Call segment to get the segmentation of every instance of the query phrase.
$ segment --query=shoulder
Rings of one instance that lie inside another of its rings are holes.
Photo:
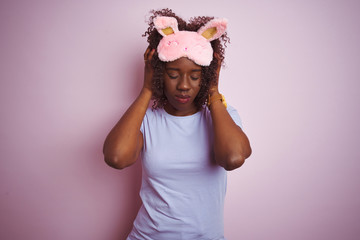
[[[229,104],[227,104],[227,111],[233,120],[236,124],[237,125],[242,128],[242,121],[239,114],[238,113],[237,109],[232,106]],[[206,107],[205,107],[201,110],[203,111],[206,118],[211,118],[211,114],[210,110]]]
[[[165,111],[161,108],[154,109],[152,108],[148,108],[145,114],[145,117],[150,119],[160,117],[163,115],[163,111]]]
[[[238,112],[237,109],[236,109],[232,106],[228,104],[227,106],[227,110],[229,114],[233,120],[236,124],[237,125],[241,128],[243,128],[242,123],[242,121]]]
[[[234,113],[238,114],[237,109],[236,109],[232,106],[228,104],[227,106],[227,110],[230,115],[230,113]]]
[[[162,117],[163,113],[161,112],[164,110],[160,109],[156,109],[148,108],[146,111],[145,115],[142,122],[140,130],[142,132],[144,132],[144,130],[149,128],[149,127],[157,124]]]

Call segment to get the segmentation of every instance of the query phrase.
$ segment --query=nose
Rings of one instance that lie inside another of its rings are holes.
[[[179,79],[179,81],[177,85],[177,89],[181,91],[188,91],[190,89],[190,85],[189,80],[186,76],[181,76]]]

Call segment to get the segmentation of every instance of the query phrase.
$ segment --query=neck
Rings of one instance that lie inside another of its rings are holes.
[[[187,116],[195,114],[198,110],[194,105],[193,108],[184,110],[176,109],[171,106],[171,104],[166,104],[164,107],[164,109],[168,114],[176,116]]]

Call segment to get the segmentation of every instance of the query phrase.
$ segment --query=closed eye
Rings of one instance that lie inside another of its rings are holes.
[[[179,76],[175,75],[174,75],[167,73],[170,79],[175,79]]]
[[[195,81],[199,79],[201,76],[201,69],[194,69],[193,71],[192,69],[192,74],[190,75],[191,79]]]

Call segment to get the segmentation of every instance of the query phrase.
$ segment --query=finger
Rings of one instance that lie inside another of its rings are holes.
[[[214,55],[214,56],[217,61],[217,72],[219,72],[222,64],[222,62],[219,54],[215,52]]]
[[[151,48],[152,47],[148,46],[144,54],[144,60],[147,60],[148,59],[148,55],[151,50]]]
[[[148,60],[152,60],[153,57],[155,53],[155,49],[153,49],[149,52],[148,57],[147,61]]]
[[[214,55],[214,56],[218,61],[219,62],[221,63],[222,61],[220,54],[215,52]]]

